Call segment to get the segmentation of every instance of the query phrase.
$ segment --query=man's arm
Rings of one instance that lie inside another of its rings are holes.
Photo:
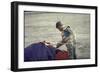
[[[70,38],[68,37],[64,38],[63,37],[62,42],[61,40],[58,44],[57,42],[56,48],[58,48],[66,43],[67,43]]]
[[[64,44],[61,43],[57,43],[56,48],[58,48]]]

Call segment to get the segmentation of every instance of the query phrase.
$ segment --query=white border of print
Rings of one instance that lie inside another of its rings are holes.
[[[18,46],[19,44],[18,51],[18,68],[33,68],[46,67],[61,66],[65,66],[80,65],[84,65],[84,64],[86,65],[91,64],[95,64],[95,35],[94,37],[95,33],[95,10],[89,9],[72,8],[69,8],[65,7],[67,8],[55,7],[39,6],[31,6],[23,5],[19,5],[18,8],[19,9],[18,12],[18,29],[19,27],[18,34],[18,39],[19,37],[18,41],[19,39]],[[51,12],[62,12],[77,13],[84,13],[88,14],[86,13],[90,14],[90,24],[91,22],[90,27],[90,32],[91,30],[90,35],[91,33],[90,38],[91,38],[90,41],[91,41],[90,46],[91,47],[90,54],[90,59],[73,60],[67,60],[51,61],[43,61],[35,62],[37,61],[33,62],[24,62],[24,41],[23,43],[24,39],[24,33],[23,35],[24,31],[24,11],[44,11],[48,12],[46,11]]]

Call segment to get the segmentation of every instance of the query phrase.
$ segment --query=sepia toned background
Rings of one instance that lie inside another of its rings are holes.
[[[75,35],[76,41],[77,42],[76,45],[76,50],[77,58],[82,59],[86,59],[90,58],[90,15],[88,14],[71,13],[63,13],[47,12],[38,12],[34,11],[36,12],[32,11],[34,12],[25,11],[24,14],[24,28],[25,26],[24,31],[25,29],[24,34],[24,44],[25,42],[24,47],[26,47],[30,45],[30,44],[44,41],[44,40],[49,42],[52,43],[53,46],[55,46],[57,42],[59,42],[61,39],[61,35],[59,31],[57,30],[55,26],[56,26],[56,22],[59,21],[61,21],[64,25],[64,27],[70,26]],[[63,48],[59,48],[62,49],[66,49],[66,47],[61,47]]]

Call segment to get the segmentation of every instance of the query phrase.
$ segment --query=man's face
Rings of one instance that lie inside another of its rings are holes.
[[[63,26],[61,25],[59,25],[58,29],[59,31],[63,31]]]

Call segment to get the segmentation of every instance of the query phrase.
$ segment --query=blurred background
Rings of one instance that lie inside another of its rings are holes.
[[[64,25],[64,27],[70,26],[75,35],[76,43],[76,50],[77,58],[80,59],[89,59],[90,57],[90,14],[84,14],[80,13],[82,14],[76,13],[67,13],[51,12],[45,12],[31,11],[33,12],[29,11],[25,11],[24,14],[24,38],[25,36],[24,41],[24,47],[26,47],[33,43],[41,42],[45,40],[45,41],[49,42],[54,46],[62,39],[61,36],[60,32],[56,29],[56,23],[57,21],[61,21]],[[62,47],[59,49],[66,49],[66,47]]]

